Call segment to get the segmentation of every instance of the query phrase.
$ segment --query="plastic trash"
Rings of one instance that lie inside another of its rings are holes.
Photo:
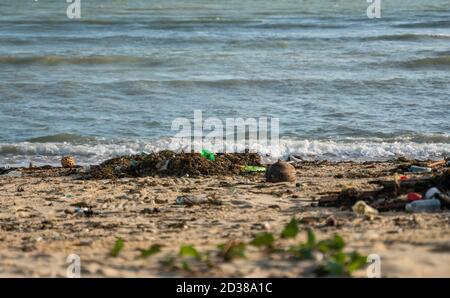
[[[435,187],[433,187],[429,189],[425,194],[424,198],[427,199],[431,199],[436,198],[437,194],[438,195],[442,193]]]
[[[131,160],[130,165],[131,168],[134,169],[137,167],[137,161],[135,160]]]
[[[89,210],[87,207],[76,207],[75,210],[76,213],[83,213]]]
[[[191,196],[178,196],[176,199],[176,204],[178,205],[182,205],[189,206],[198,205],[203,203],[207,201],[205,198],[199,198]]]
[[[156,167],[158,170],[159,171],[164,171],[168,170],[168,165],[169,167],[170,160],[166,160],[159,162],[156,166]]]
[[[421,194],[412,192],[413,193],[408,193],[407,196],[407,200],[411,202],[413,201],[422,200],[423,198],[423,196]]]
[[[94,213],[90,208],[86,207],[76,207],[75,209],[75,213],[79,216],[84,216],[89,217],[93,215],[94,215]]]
[[[215,161],[215,157],[214,153],[205,149],[202,149],[201,153],[201,157],[202,156],[209,160],[214,161]]]
[[[431,173],[432,171],[432,169],[428,167],[422,167],[413,165],[409,168],[409,172],[416,173]]]
[[[300,163],[304,161],[301,157],[293,156],[295,155],[290,155],[289,157],[289,161],[291,161],[295,163]]]
[[[244,166],[243,169],[243,171],[248,172],[265,172],[266,170],[266,168],[265,167],[257,166]]]
[[[352,210],[358,215],[376,215],[378,214],[378,210],[375,209],[363,201],[358,201],[353,205]]]
[[[429,199],[425,200],[419,200],[405,205],[405,210],[408,212],[436,212],[440,210],[441,206],[441,202],[437,199]]]

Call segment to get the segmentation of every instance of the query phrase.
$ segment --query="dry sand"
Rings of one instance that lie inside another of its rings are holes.
[[[360,177],[386,176],[394,164],[388,162],[369,164],[341,163],[312,165],[297,169],[297,183],[266,183],[263,174],[241,175],[226,177],[217,176],[196,178],[153,177],[112,180],[79,180],[76,175],[61,177],[47,177],[27,175],[21,178],[0,177],[0,277],[65,277],[68,264],[65,259],[72,253],[81,257],[81,277],[174,277],[178,276],[211,277],[289,277],[314,276],[312,270],[317,264],[313,261],[296,261],[276,253],[269,254],[260,249],[248,247],[247,258],[225,262],[213,257],[215,263],[210,267],[192,262],[191,271],[170,268],[159,264],[170,254],[176,255],[181,244],[192,244],[201,252],[217,250],[217,245],[230,240],[249,242],[258,232],[267,231],[279,234],[285,224],[294,216],[299,220],[301,229],[312,227],[320,240],[338,233],[346,240],[348,250],[355,249],[364,254],[379,254],[381,258],[381,272],[383,277],[450,277],[450,214],[447,210],[432,214],[408,214],[404,212],[383,212],[371,219],[356,217],[351,211],[314,206],[323,191],[338,191],[347,186],[368,189],[375,187],[367,182],[372,179]],[[183,194],[208,197],[222,203],[187,207],[174,204],[176,197]],[[139,259],[139,249],[147,248],[153,244],[162,244],[161,252],[145,259]],[[88,204],[95,213],[92,217],[81,216],[74,212],[75,207],[70,205],[80,202]],[[117,257],[110,257],[109,253],[118,237],[125,240],[124,248]],[[279,245],[285,247],[304,238],[303,232],[296,239],[279,241]],[[357,272],[355,276],[365,276],[365,269]]]

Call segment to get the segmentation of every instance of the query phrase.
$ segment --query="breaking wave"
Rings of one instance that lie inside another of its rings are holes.
[[[373,160],[386,160],[401,156],[420,159],[438,159],[450,154],[450,142],[446,136],[436,143],[411,141],[407,139],[399,140],[364,139],[328,140],[313,140],[281,139],[279,144],[275,146],[255,146],[256,151],[262,155],[272,158],[285,158],[292,154],[299,155],[307,159],[348,160],[360,161]],[[155,152],[167,149],[172,150],[181,150],[182,144],[169,138],[162,138],[157,140],[135,141],[99,141],[89,144],[83,144],[67,142],[34,142],[0,143],[0,166],[9,165],[26,165],[31,161],[40,164],[59,164],[60,157],[64,155],[74,155],[80,164],[97,164],[111,157],[146,152]],[[244,147],[238,147],[236,151],[243,151]]]

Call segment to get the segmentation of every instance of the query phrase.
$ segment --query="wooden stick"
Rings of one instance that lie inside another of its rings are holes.
[[[427,165],[429,166],[427,167],[431,167],[431,168],[443,165],[446,163],[446,160],[439,160],[441,161],[437,161]]]

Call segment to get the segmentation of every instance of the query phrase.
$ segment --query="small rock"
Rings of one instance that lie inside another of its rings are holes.
[[[266,174],[266,178],[268,182],[295,182],[296,178],[295,172],[295,168],[290,164],[284,161],[278,161],[270,166]]]
[[[159,213],[160,211],[159,209],[155,207],[156,208],[145,208],[139,212],[142,214],[150,214]]]
[[[331,215],[332,216],[330,216],[326,219],[325,224],[327,226],[335,226],[337,225],[337,221],[335,217]]]

